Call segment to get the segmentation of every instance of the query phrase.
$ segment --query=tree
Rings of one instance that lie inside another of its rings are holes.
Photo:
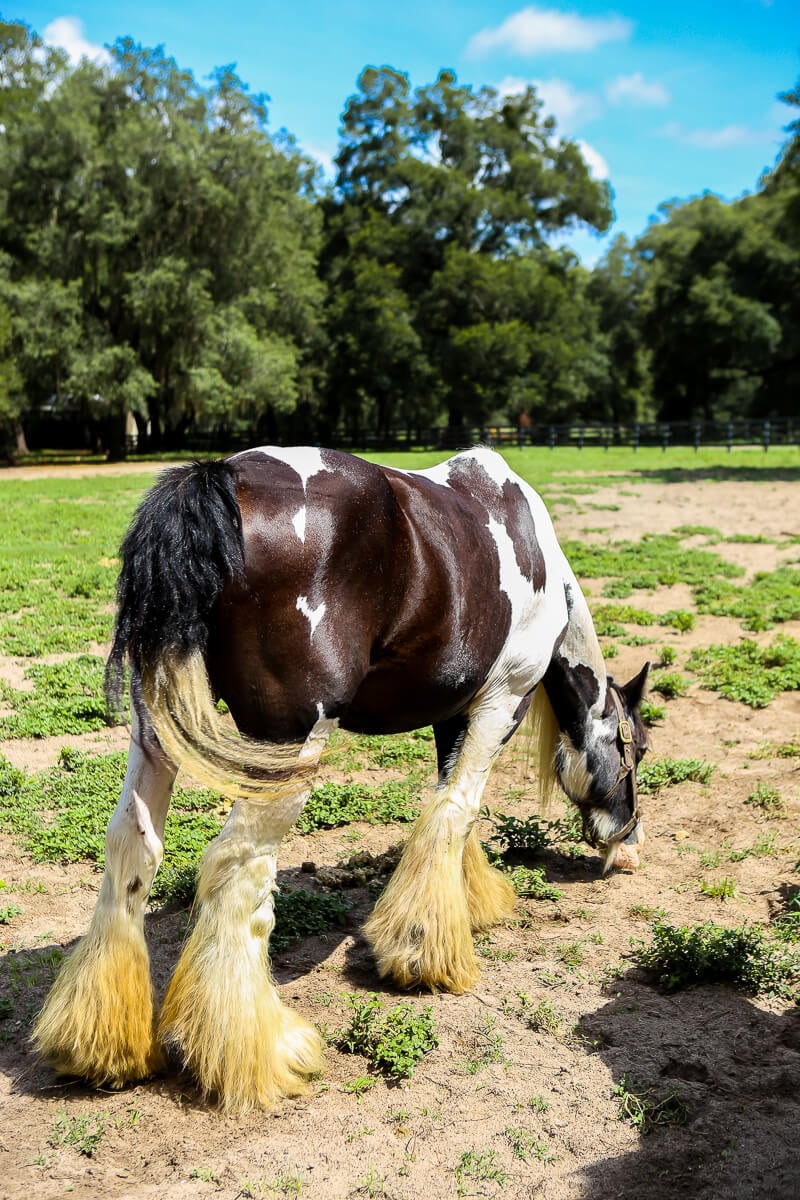
[[[761,198],[752,196],[730,205],[708,194],[682,205],[663,205],[662,219],[637,240],[636,252],[645,265],[646,281],[642,297],[644,335],[652,355],[653,390],[659,417],[665,420],[737,417],[763,413],[764,377],[772,363],[782,337],[782,328],[775,314],[772,282],[782,269],[786,249],[776,238]]]
[[[344,354],[346,369],[331,372],[327,411],[334,420],[353,403],[345,389],[354,387],[361,411],[373,404],[389,424],[404,416],[397,388],[386,387],[390,375],[403,384],[422,420],[434,418],[446,409],[451,423],[478,422],[540,400],[549,369],[542,330],[535,327],[543,308],[531,289],[542,284],[549,286],[549,300],[576,301],[578,268],[565,285],[564,261],[548,248],[549,237],[582,221],[604,230],[611,219],[609,188],[592,178],[576,144],[556,137],[554,119],[541,117],[541,105],[532,86],[519,96],[503,97],[489,87],[474,91],[458,85],[452,72],[441,72],[435,84],[411,92],[407,76],[387,67],[366,69],[345,109],[335,189],[326,204],[326,244],[323,260],[335,344]],[[381,324],[381,353],[374,354],[375,341],[365,344],[380,298],[393,315]],[[573,375],[578,369],[578,354],[570,356]]]
[[[648,351],[642,337],[641,303],[646,277],[643,260],[636,256],[625,235],[619,235],[614,241],[604,258],[592,271],[587,290],[588,297],[595,307],[599,330],[605,342],[608,368],[600,377],[594,397],[596,415],[600,419],[617,423],[647,420],[652,417],[651,386]]]
[[[69,393],[108,441],[120,445],[126,410],[149,422],[154,443],[176,441],[197,420],[244,417],[267,426],[295,408],[303,392],[318,331],[322,289],[315,272],[320,221],[310,194],[311,167],[289,142],[274,142],[267,133],[265,98],[252,95],[230,67],[220,69],[205,89],[160,50],[147,50],[124,38],[115,45],[110,69],[85,61],[70,71],[58,56],[37,73],[38,40],[12,27],[6,38],[10,65],[2,69],[18,80],[26,105],[25,120],[8,127],[0,145],[0,245],[9,258],[8,289],[25,388],[32,403],[53,393]],[[42,350],[33,355],[27,315],[41,289],[53,291],[49,312],[40,303]],[[67,300],[78,308],[62,321],[54,309]]]

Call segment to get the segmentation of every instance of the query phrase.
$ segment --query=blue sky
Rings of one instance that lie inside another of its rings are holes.
[[[774,162],[792,111],[777,101],[777,92],[791,89],[800,75],[800,2],[794,0],[672,0],[667,4],[633,0],[524,4],[494,0],[394,0],[301,0],[279,3],[269,0],[182,0],[117,3],[112,0],[5,0],[3,18],[26,21],[49,42],[92,55],[124,34],[148,46],[160,45],[201,80],[216,66],[234,62],[251,89],[268,93],[271,128],[286,128],[324,164],[335,153],[340,114],[363,66],[388,64],[408,73],[413,87],[433,82],[440,67],[454,68],[461,82],[513,90],[532,80],[564,133],[579,140],[595,173],[611,181],[617,218],[612,233],[639,234],[664,200],[690,197],[709,189],[729,199],[754,188],[761,173]],[[580,232],[569,240],[588,264],[602,253],[604,242]]]

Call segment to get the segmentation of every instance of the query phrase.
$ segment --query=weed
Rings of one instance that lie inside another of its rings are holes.
[[[791,985],[800,975],[800,953],[787,951],[770,938],[758,927],[745,924],[735,928],[728,928],[709,922],[693,927],[675,926],[658,919],[652,925],[652,941],[650,946],[634,945],[634,957],[641,966],[655,975],[660,986],[671,991],[698,984],[714,982],[728,982],[750,993],[764,992],[785,995],[791,995]]]
[[[343,1083],[340,1089],[343,1093],[355,1095],[360,1103],[361,1098],[376,1085],[378,1081],[374,1076],[362,1075]]]
[[[545,879],[544,871],[540,868],[529,868],[519,864],[509,872],[509,878],[518,896],[541,900],[558,901],[564,893]]]
[[[107,1112],[70,1117],[63,1110],[53,1125],[48,1141],[54,1148],[70,1146],[86,1157],[92,1157],[104,1136],[109,1116]]]
[[[666,716],[666,709],[663,705],[659,705],[654,703],[648,699],[643,699],[640,704],[640,713],[642,720],[646,726],[651,727],[657,723],[663,721]]]
[[[488,1066],[499,1063],[506,1064],[507,1060],[503,1052],[503,1037],[495,1028],[496,1017],[490,1013],[485,1013],[483,1022],[473,1031],[471,1039],[473,1053],[471,1057],[461,1064],[467,1075],[475,1075]]]
[[[682,609],[666,611],[661,618],[661,623],[674,628],[680,632],[687,632],[694,629],[696,622],[696,617],[692,612]]]
[[[713,764],[701,759],[675,759],[668,756],[642,762],[637,769],[639,791],[645,794],[658,791],[663,788],[686,782],[708,783],[715,768]]]
[[[606,585],[603,590],[606,595],[626,596],[634,589],[653,589],[678,583],[699,584],[713,577],[731,578],[742,574],[742,570],[712,551],[682,546],[679,538],[672,535],[647,534],[636,542],[614,542],[604,546],[596,546],[574,540],[565,542],[563,548],[577,575],[583,578],[605,577],[611,581],[612,586]]]
[[[751,759],[756,760],[775,758],[791,758],[800,757],[800,736],[795,735],[790,742],[782,743],[764,743],[760,745],[747,756]]]
[[[723,615],[740,618],[743,628],[752,632],[771,628],[777,623],[800,618],[800,569],[790,566],[783,566],[772,572],[762,572],[757,574],[747,587],[736,587],[716,579],[710,579],[694,588],[694,596],[699,612]]]
[[[338,895],[316,893],[303,889],[292,891],[279,891],[274,894],[275,927],[270,939],[270,949],[273,954],[279,954],[306,937],[321,934],[345,924],[350,907]]]
[[[532,1159],[536,1159],[547,1164],[554,1162],[555,1158],[545,1143],[523,1128],[505,1127],[504,1135],[508,1141],[514,1157],[526,1162]]]
[[[505,852],[535,854],[551,845],[565,842],[576,843],[581,841],[580,819],[576,812],[568,811],[563,819],[555,820],[545,820],[537,816],[523,819],[498,813],[493,819],[495,830],[491,841],[499,843]]]
[[[672,699],[685,694],[689,686],[689,680],[678,673],[665,673],[654,677],[651,686],[652,690],[660,694],[666,699]]]
[[[53,665],[36,664],[25,671],[25,678],[34,683],[33,690],[18,690],[0,681],[0,699],[15,709],[13,713],[0,719],[0,737],[10,739],[26,737],[35,738],[77,734],[103,728],[108,724],[103,686],[104,665],[102,658],[82,655]]]
[[[660,1099],[654,1099],[654,1088],[634,1083],[626,1072],[614,1090],[619,1106],[619,1119],[628,1121],[644,1136],[661,1126],[683,1126],[688,1122],[689,1108],[684,1098],[678,1092],[672,1091]]]
[[[700,886],[700,890],[703,894],[716,899],[726,900],[738,898],[738,894],[736,888],[734,879],[727,876],[713,882],[701,881]]]
[[[551,1001],[545,997],[535,1003],[524,991],[517,991],[519,1002],[514,1012],[530,1030],[555,1037],[559,1037],[561,1030],[561,1019]]]
[[[674,664],[677,656],[677,652],[673,646],[663,645],[660,650],[659,655],[659,659],[657,665],[662,668],[670,666]]]
[[[361,1193],[370,1196],[386,1196],[386,1186],[385,1179],[376,1172],[374,1164],[370,1163],[366,1177],[356,1186],[355,1190],[356,1194]]]
[[[390,781],[376,788],[361,783],[326,783],[313,791],[297,823],[298,832],[306,833],[316,829],[334,828],[360,820],[372,823],[411,822],[417,817],[420,797],[418,784],[413,780],[408,782]]]
[[[498,947],[488,933],[478,933],[475,938],[475,942],[476,950],[479,956],[490,961],[500,961],[504,962],[511,961],[516,957],[515,951],[509,948],[504,950]]]
[[[209,1168],[198,1167],[191,1170],[189,1176],[189,1180],[198,1180],[204,1182],[208,1182],[219,1183],[219,1177]]]
[[[466,1189],[470,1181],[481,1182],[495,1182],[500,1188],[508,1180],[508,1174],[496,1161],[496,1152],[489,1150],[481,1152],[470,1149],[461,1154],[459,1161],[454,1170],[458,1197],[463,1197],[469,1194]]]
[[[534,1094],[527,1100],[527,1107],[532,1111],[543,1114],[550,1110],[550,1104],[544,1097],[538,1094]]]
[[[351,1010],[350,1024],[339,1036],[338,1043],[343,1050],[363,1055],[375,1067],[391,1078],[409,1078],[420,1060],[439,1045],[432,1018],[432,1009],[429,1005],[419,1010],[410,1002],[403,1002],[388,1008],[375,993],[369,993],[365,998],[351,993],[346,998]]]
[[[704,688],[716,691],[728,698],[740,701],[754,708],[766,707],[774,697],[782,692],[800,689],[800,643],[794,638],[779,634],[769,646],[761,647],[753,640],[745,639],[734,645],[713,645],[705,649],[695,649],[687,662],[687,668],[698,673]]]
[[[745,802],[760,809],[765,816],[769,818],[780,816],[785,811],[785,807],[780,790],[759,780],[754,789],[748,796]]]

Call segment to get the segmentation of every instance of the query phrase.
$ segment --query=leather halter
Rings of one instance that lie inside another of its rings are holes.
[[[631,724],[626,717],[617,691],[610,684],[609,689],[616,709],[618,720],[617,736],[621,749],[620,766],[616,781],[599,802],[602,806],[616,792],[623,780],[630,776],[631,782],[632,816],[624,826],[608,839],[601,839],[589,828],[588,821],[584,818],[583,834],[586,841],[594,848],[608,849],[622,841],[636,826],[640,819],[640,813],[633,741],[633,732]]]

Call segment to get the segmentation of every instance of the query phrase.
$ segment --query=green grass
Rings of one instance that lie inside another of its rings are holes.
[[[339,730],[334,731],[323,757],[323,762],[345,771],[353,771],[372,767],[419,771],[436,764],[436,757],[432,729],[427,727],[410,733],[387,736],[367,735],[355,735]]]
[[[281,889],[274,894],[275,927],[270,939],[270,954],[280,954],[306,937],[325,933],[345,925],[350,907],[336,894],[314,893],[306,889],[290,891]]]
[[[389,1006],[372,991],[365,997],[349,993],[346,998],[350,1008],[350,1023],[340,1034],[337,1040],[339,1047],[347,1052],[363,1055],[374,1068],[395,1079],[409,1078],[425,1056],[439,1045],[433,1021],[431,1005],[418,1009],[409,1001]]]
[[[669,991],[706,983],[728,983],[752,994],[767,993],[789,996],[794,994],[800,975],[800,951],[785,946],[758,926],[744,924],[733,929],[707,922],[693,927],[677,927],[663,920],[656,920],[652,926],[652,940],[650,946],[640,945],[634,947],[634,956],[639,965],[654,975],[660,986]]]
[[[713,764],[705,760],[693,758],[679,759],[668,757],[644,760],[637,769],[637,775],[640,791],[645,794],[655,792],[664,788],[687,782],[708,783],[715,768]]]
[[[314,789],[296,825],[300,832],[306,833],[319,829],[335,828],[357,821],[365,821],[371,824],[414,821],[419,810],[420,784],[414,779],[406,781],[390,781],[375,787],[359,783],[326,783]]]
[[[0,654],[31,656],[65,652],[87,652],[94,643],[107,641],[111,633],[118,547],[136,503],[153,476],[140,476],[14,480],[13,475],[0,481],[0,543],[3,547],[3,560],[0,566]]]
[[[661,695],[666,699],[673,699],[685,694],[689,686],[689,680],[677,672],[663,672],[653,676],[650,684],[651,690]]]
[[[83,861],[103,865],[106,827],[120,794],[128,757],[124,753],[96,756],[65,748],[54,768],[32,775],[19,770],[0,757],[0,825],[16,834],[21,846],[37,861],[67,863]],[[192,899],[197,861],[208,842],[220,831],[219,796],[209,791],[193,791],[175,788],[164,836],[165,858],[154,883],[150,898],[157,902]]]
[[[744,630],[757,631],[771,628],[778,623],[800,618],[800,569],[793,566],[783,566],[772,572],[760,572],[745,587],[736,587],[718,579],[711,579],[693,589],[694,598],[699,612],[720,616],[728,616],[740,619]]]
[[[785,810],[785,805],[779,789],[762,781],[758,781],[746,799],[746,803],[758,808],[767,818],[780,816]]]
[[[531,899],[557,901],[562,897],[563,892],[548,882],[541,868],[529,868],[523,865],[518,865],[509,871],[509,878],[518,896]]]
[[[604,594],[622,599],[635,590],[650,590],[679,583],[698,585],[713,577],[726,579],[743,574],[743,570],[712,551],[685,547],[679,538],[668,534],[646,534],[638,541],[620,541],[597,547],[582,541],[565,541],[562,546],[573,569],[580,578],[608,578],[612,583],[603,587]]]
[[[779,693],[800,689],[800,641],[785,635],[778,635],[769,646],[761,647],[753,640],[745,639],[734,645],[715,645],[693,651],[687,662],[687,669],[696,673],[700,678],[704,688],[716,691],[727,698],[739,701],[755,708],[766,707]]]
[[[0,700],[14,709],[13,713],[0,719],[0,737],[7,739],[22,738],[40,738],[77,734],[104,728],[108,725],[103,685],[104,665],[101,657],[82,655],[54,665],[37,664],[26,669],[25,678],[33,683],[33,690],[16,689],[0,680]]]

